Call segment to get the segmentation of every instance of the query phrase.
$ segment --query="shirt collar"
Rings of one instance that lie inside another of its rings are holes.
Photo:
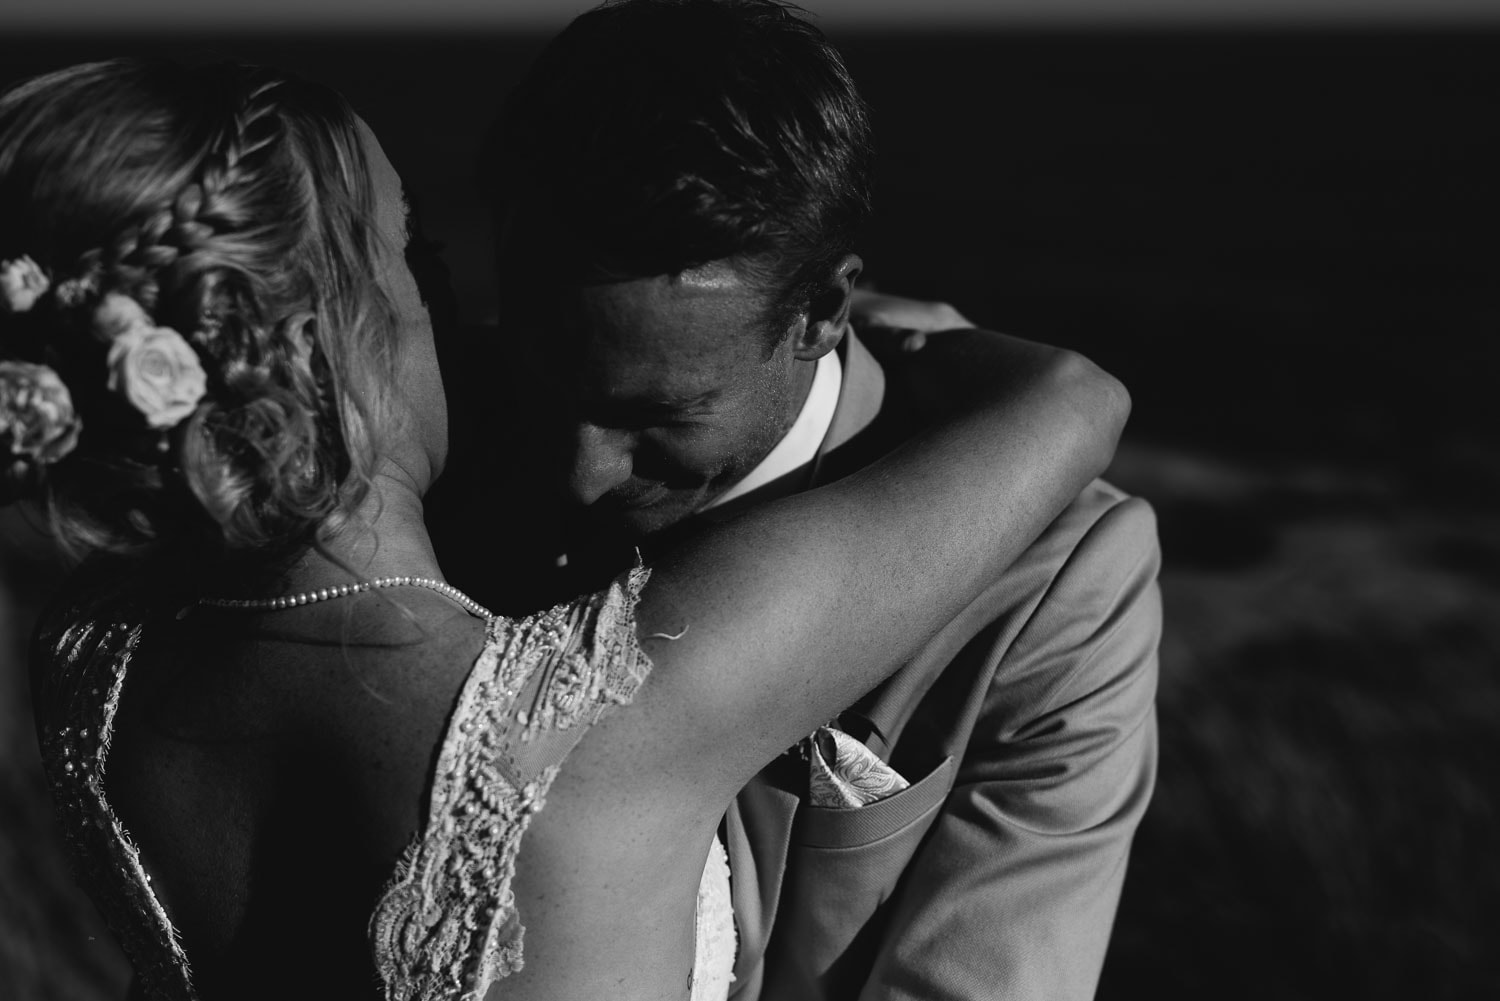
[[[838,402],[842,383],[842,366],[836,351],[829,351],[818,359],[811,388],[797,417],[788,431],[765,458],[743,478],[700,509],[707,510],[739,497],[805,465],[814,459],[831,425]]]

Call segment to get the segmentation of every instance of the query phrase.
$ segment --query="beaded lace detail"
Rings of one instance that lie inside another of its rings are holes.
[[[440,750],[425,825],[404,855],[371,916],[369,934],[382,997],[395,1001],[480,999],[494,981],[522,967],[523,930],[511,888],[515,859],[524,833],[569,751],[610,706],[628,703],[651,667],[636,638],[634,609],[649,572],[638,566],[605,591],[521,620],[491,619],[487,641],[462,690]],[[35,685],[42,758],[76,874],[129,956],[145,998],[197,1001],[188,961],[173,925],[153,892],[136,847],[106,800],[103,774],[124,678],[151,611],[115,593],[107,603],[78,601],[49,617],[37,637]],[[720,850],[709,858],[699,902],[697,960],[693,998],[722,997],[733,955],[733,924],[728,902],[728,875]]]
[[[137,849],[105,798],[104,777],[112,728],[128,666],[142,636],[141,619],[128,608],[112,608],[113,616],[101,616],[83,602],[51,620],[59,624],[57,633],[39,633],[37,650],[49,655],[33,683],[37,696],[40,750],[63,837],[77,879],[89,893],[134,967],[138,984],[145,997],[165,1001],[197,1001],[188,961],[166,912],[154,894]]]
[[[610,705],[628,703],[650,667],[636,640],[633,611],[648,571],[638,569],[602,594],[520,620],[493,619],[487,644],[464,687],[439,756],[426,827],[407,852],[371,917],[370,936],[385,999],[411,1001],[481,998],[491,983],[521,968],[523,933],[511,886],[516,855],[532,815],[538,811],[565,755]]]

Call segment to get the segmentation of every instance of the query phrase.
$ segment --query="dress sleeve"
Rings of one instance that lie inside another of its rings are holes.
[[[651,668],[636,636],[635,608],[650,573],[639,565],[602,591],[522,619],[493,619],[485,646],[463,687],[438,756],[425,826],[403,857],[372,915],[369,932],[384,999],[406,1001],[482,998],[490,984],[522,967],[522,928],[511,888],[516,856],[531,817],[544,807],[545,795],[568,753],[610,707],[629,703]]]

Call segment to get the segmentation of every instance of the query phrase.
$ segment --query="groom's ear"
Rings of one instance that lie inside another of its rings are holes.
[[[795,338],[794,355],[799,360],[816,360],[834,349],[847,331],[854,288],[863,266],[862,259],[857,255],[850,253],[841,258],[820,287],[814,290],[809,302],[805,325]]]

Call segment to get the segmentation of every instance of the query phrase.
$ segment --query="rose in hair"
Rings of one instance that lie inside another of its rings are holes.
[[[184,338],[170,327],[136,326],[115,338],[108,355],[109,376],[107,386],[112,391],[121,393],[145,418],[149,426],[159,429],[171,428],[191,414],[205,393],[206,377],[197,355]]]
[[[7,445],[11,455],[28,459],[43,465],[56,462],[71,452],[77,443],[82,424],[75,411],[69,391],[57,373],[47,366],[19,361],[0,361],[0,445]]]
[[[18,259],[4,262],[0,266],[0,303],[7,312],[16,313],[29,311],[50,286],[44,271],[28,256],[24,255]]]
[[[117,292],[111,292],[104,296],[93,314],[94,329],[99,338],[107,343],[112,343],[136,332],[154,329],[154,325],[142,306],[133,297]]]

